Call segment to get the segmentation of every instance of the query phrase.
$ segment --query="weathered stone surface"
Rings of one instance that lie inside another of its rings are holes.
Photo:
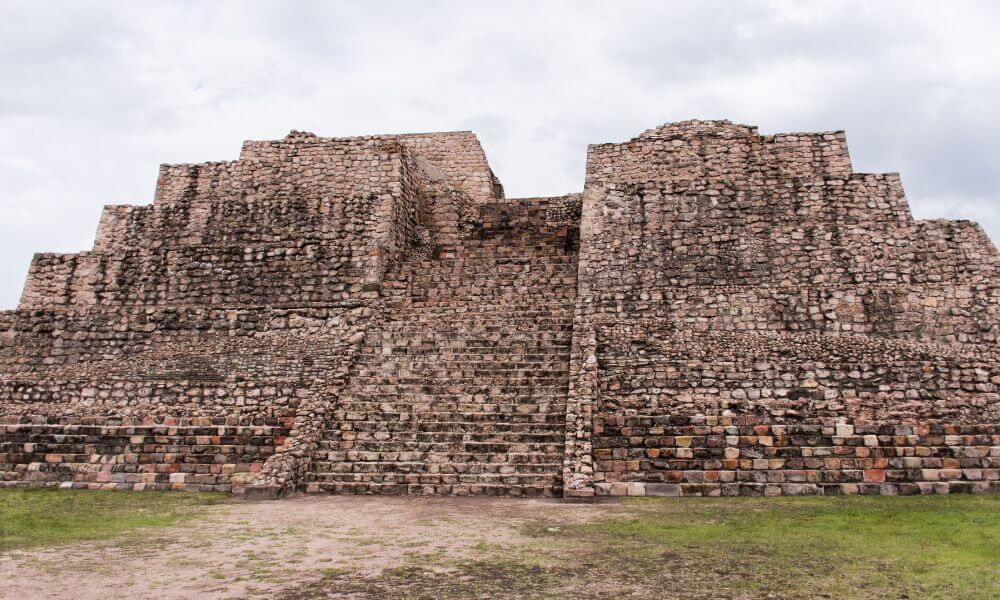
[[[614,495],[910,494],[983,492],[1000,490],[1000,300],[997,250],[978,226],[966,221],[913,221],[897,174],[854,174],[842,132],[761,136],[755,128],[721,121],[687,121],[650,130],[625,143],[590,146],[584,193],[552,198],[506,199],[473,133],[465,132],[327,139],[295,131],[281,141],[246,143],[237,162],[162,166],[152,206],[106,206],[91,252],[35,255],[18,310],[0,313],[0,485],[46,485],[83,488],[220,490],[273,499],[289,492],[561,495],[572,498]]]

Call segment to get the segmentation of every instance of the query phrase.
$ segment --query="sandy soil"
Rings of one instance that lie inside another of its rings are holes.
[[[619,505],[566,504],[558,500],[333,496],[301,496],[273,502],[237,502],[209,507],[206,516],[179,527],[141,530],[113,540],[79,543],[36,550],[13,551],[0,556],[0,599],[57,598],[91,599],[144,598],[173,599],[192,598],[219,599],[269,597],[343,569],[365,575],[420,562],[423,556],[441,560],[468,558],[484,547],[496,548],[528,542],[525,526],[550,519],[554,522],[578,522],[627,511]]]

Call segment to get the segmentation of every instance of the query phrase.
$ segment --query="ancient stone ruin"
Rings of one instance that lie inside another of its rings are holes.
[[[1000,255],[979,226],[968,221],[913,220],[898,175],[853,173],[843,133],[760,135],[756,128],[722,121],[690,121],[654,128],[627,142],[589,146],[584,192],[559,197],[507,199],[472,132],[325,138],[295,131],[281,141],[246,142],[237,161],[162,166],[153,205],[105,207],[91,252],[35,255],[18,310],[0,313],[0,485],[86,488],[216,490],[266,497],[291,492],[549,495],[680,495],[899,494],[1000,491]]]

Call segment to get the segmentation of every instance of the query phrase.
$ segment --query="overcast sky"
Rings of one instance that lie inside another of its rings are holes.
[[[103,204],[151,202],[158,163],[234,160],[244,139],[276,139],[295,128],[326,136],[474,129],[509,197],[562,194],[582,189],[586,144],[624,140],[660,123],[691,118],[721,118],[760,126],[762,133],[846,129],[856,171],[900,171],[915,217],[974,218],[1000,241],[1000,2],[887,2],[630,2],[626,1],[436,2],[69,2],[0,0],[0,308],[15,307],[33,251],[78,251],[90,247]]]

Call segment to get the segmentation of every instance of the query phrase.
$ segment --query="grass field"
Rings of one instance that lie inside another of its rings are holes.
[[[170,526],[197,515],[199,507],[217,503],[224,499],[224,495],[163,492],[96,492],[69,490],[38,489],[34,490],[0,490],[0,551],[69,542],[110,538],[137,528]]]
[[[122,547],[121,560],[139,561],[123,571],[163,572],[166,582],[156,593],[162,597],[177,580],[197,591],[202,580],[208,597],[275,597],[287,600],[351,597],[392,598],[677,598],[1000,599],[1000,496],[733,498],[632,499],[610,504],[574,506],[509,499],[434,499],[313,496],[274,503],[229,503],[212,512],[211,519],[197,520],[210,506],[224,501],[220,495],[140,492],[0,491],[0,556],[17,554],[23,582],[39,581],[30,570],[48,564],[50,577],[66,564],[60,552],[48,558],[34,551],[56,544],[68,544],[80,568],[67,582],[89,582],[97,595],[118,573],[92,573],[87,558],[94,552],[85,540],[105,539],[103,553]],[[128,543],[140,528],[156,528],[157,543],[142,545],[142,556],[132,556]],[[182,560],[168,546],[175,541],[192,545]],[[66,584],[51,580],[43,591],[58,594]]]

